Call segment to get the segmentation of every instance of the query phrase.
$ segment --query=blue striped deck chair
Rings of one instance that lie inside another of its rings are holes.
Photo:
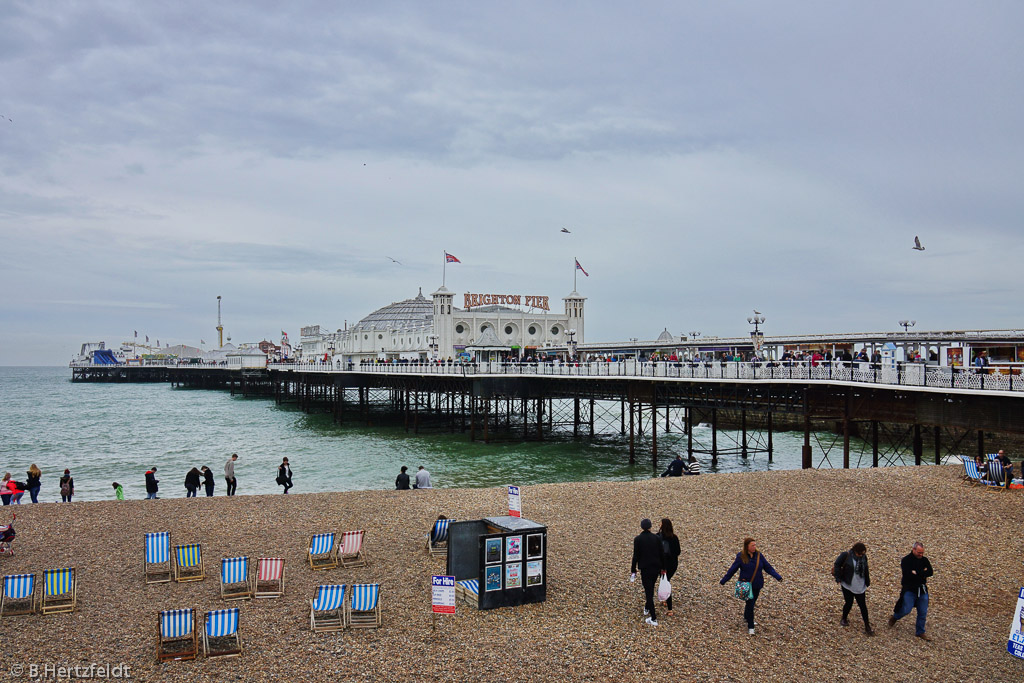
[[[310,536],[308,544],[308,557],[310,564],[312,570],[319,570],[336,568],[338,565],[337,545],[335,541],[337,535],[333,533],[323,533]]]
[[[470,607],[479,608],[479,583],[477,579],[456,580],[456,589],[459,597]]]
[[[168,532],[145,533],[145,544],[144,575],[146,583],[170,582],[172,580],[171,553],[170,537]]]
[[[0,594],[0,617],[27,614],[31,614],[36,611],[35,574],[16,574],[4,576],[3,581],[2,594]]]
[[[985,482],[989,490],[996,491],[1003,489],[1005,486],[1005,473],[1001,462],[997,460],[991,460],[988,464],[988,476]]]
[[[349,609],[348,619],[350,628],[379,628],[382,622],[379,589],[379,584],[352,584],[351,601]]]
[[[159,662],[171,660],[194,660],[198,654],[198,641],[195,626],[194,610],[190,609],[175,609],[158,612],[158,631],[157,654]]]
[[[205,572],[200,543],[192,543],[174,546],[174,578],[176,582],[201,581],[205,579]]]
[[[253,598],[253,585],[249,575],[249,557],[235,557],[233,558],[223,558],[221,562],[220,585],[221,599],[226,600],[247,600]]]
[[[238,631],[240,610],[237,607],[210,611],[206,612],[203,636],[203,647],[205,656],[209,658],[238,656],[242,654],[242,645]]]
[[[973,458],[966,456],[961,456],[964,469],[963,479],[972,486],[982,484],[982,477]]]
[[[43,575],[43,591],[40,611],[44,614],[67,612],[71,612],[75,610],[77,599],[77,577],[75,567],[58,569],[44,570]]]
[[[348,625],[348,618],[345,600],[346,594],[346,585],[320,585],[317,589],[316,597],[310,600],[310,627],[313,632],[341,631]]]
[[[434,524],[428,537],[427,546],[428,552],[432,555],[447,555],[449,527],[450,523],[455,520],[439,518]]]

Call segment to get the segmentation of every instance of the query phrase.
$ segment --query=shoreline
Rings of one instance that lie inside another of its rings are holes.
[[[402,680],[637,680],[666,675],[682,680],[792,680],[794,670],[802,680],[1020,680],[1020,665],[1004,649],[1021,576],[1019,545],[1012,532],[1024,523],[1024,510],[1016,492],[992,493],[961,484],[955,467],[905,467],[853,470],[787,470],[633,481],[551,484],[523,487],[523,516],[549,526],[548,600],[544,603],[480,612],[459,605],[456,616],[440,616],[437,631],[430,630],[429,576],[444,573],[444,560],[426,555],[425,536],[437,514],[465,520],[506,513],[504,489],[431,489],[413,493],[390,490],[203,498],[87,502],[68,516],[60,506],[24,505],[18,509],[16,557],[0,557],[4,575],[74,565],[79,571],[79,608],[72,614],[4,618],[0,651],[6,663],[129,664],[134,680],[212,680],[227,675],[240,680],[323,680],[323,671],[354,678]],[[286,558],[287,584],[284,598],[241,603],[242,658],[156,664],[154,651],[157,610],[192,606],[201,612],[226,606],[219,599],[219,558],[240,555],[280,555]],[[673,584],[677,610],[654,629],[641,624],[642,590],[628,581],[631,541],[642,517],[672,517],[684,549]],[[307,601],[320,583],[380,582],[384,626],[378,631],[310,634]],[[884,627],[898,588],[899,560],[919,538],[935,568],[928,624],[931,644],[914,639],[910,616],[891,630]],[[194,584],[145,584],[142,579],[142,533],[165,530],[175,543],[202,541],[208,579]],[[747,636],[741,606],[719,582],[745,536],[750,534],[786,581],[768,581],[757,608],[758,635]],[[866,598],[877,635],[869,640],[855,625],[860,615],[855,607],[849,629],[837,626],[842,600],[829,572],[833,558],[858,539],[867,543],[873,581]],[[367,567],[312,572],[303,561],[309,533],[366,529]]]

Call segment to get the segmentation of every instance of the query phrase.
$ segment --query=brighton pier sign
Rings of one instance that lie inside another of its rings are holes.
[[[464,308],[468,309],[488,305],[499,305],[524,306],[549,311],[549,296],[510,294],[484,294],[464,293]]]

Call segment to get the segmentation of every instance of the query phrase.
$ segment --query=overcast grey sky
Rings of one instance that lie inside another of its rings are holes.
[[[137,332],[165,343],[215,343],[216,295],[224,296],[224,326],[235,342],[273,338],[309,323],[338,328],[385,304],[437,289],[444,249],[463,260],[447,268],[449,290],[542,295],[558,301],[572,289],[574,255],[590,273],[577,287],[587,300],[587,341],[656,337],[662,331],[743,335],[753,307],[767,315],[767,334],[894,330],[900,318],[917,318],[919,329],[1020,328],[1024,147],[1024,4],[1017,2],[550,3],[224,2],[5,2],[0,17],[0,198],[0,364],[65,364],[84,340],[117,343]],[[910,250],[917,234],[927,250]]]

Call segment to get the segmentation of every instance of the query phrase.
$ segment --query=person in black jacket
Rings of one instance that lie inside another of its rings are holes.
[[[154,465],[150,470],[146,471],[145,476],[147,499],[156,499],[158,490],[158,481],[155,476],[157,469]]]
[[[860,610],[864,624],[865,633],[870,636],[875,633],[870,625],[865,597],[865,591],[870,585],[870,578],[865,544],[857,541],[850,550],[840,554],[834,563],[832,572],[836,582],[839,583],[844,597],[844,604],[840,624],[844,627],[848,625],[848,617],[855,599]]]
[[[200,485],[200,473],[197,468],[193,467],[187,473],[184,481],[184,485],[187,491],[186,497],[196,497],[197,491]]]
[[[675,459],[670,462],[665,472],[661,473],[661,477],[665,477],[669,476],[676,477],[682,476],[685,468],[685,464],[682,459],[681,455],[677,455]]]
[[[288,493],[289,489],[293,486],[292,481],[292,472],[290,468],[289,462],[286,456],[279,467],[277,481],[278,485],[284,486],[284,494]]]
[[[203,484],[204,484],[207,497],[213,497],[215,484],[214,477],[209,467],[204,465],[200,468],[203,475]]]
[[[917,617],[915,627],[915,635],[924,640],[930,640],[925,631],[929,598],[926,581],[934,572],[929,560],[924,555],[924,545],[919,541],[914,544],[911,552],[901,560],[902,575],[900,600],[893,614],[889,619],[888,626],[893,627],[898,620],[909,614],[912,609],[917,608]]]
[[[407,472],[407,466],[402,466],[399,474],[396,478],[395,485],[397,490],[410,490],[410,478]]]
[[[681,551],[679,537],[674,533],[672,521],[667,518],[663,518],[657,535],[662,544],[663,560],[663,566],[662,575],[670,582],[678,568],[678,561]],[[672,597],[671,593],[665,602],[668,616],[673,614]]]
[[[651,520],[646,518],[641,521],[641,533],[634,538],[630,582],[635,581],[638,566],[641,573],[641,579],[645,594],[645,607],[644,611],[645,623],[652,626],[658,626],[654,600],[654,589],[656,580],[663,568],[663,551],[660,539],[650,531],[652,524]]]

